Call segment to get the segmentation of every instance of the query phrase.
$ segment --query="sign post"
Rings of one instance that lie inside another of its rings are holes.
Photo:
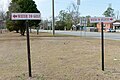
[[[104,22],[113,22],[113,18],[111,17],[93,17],[91,18],[90,19],[90,23],[97,23],[101,22],[101,47],[102,53],[101,51],[102,55],[101,53],[102,57],[102,69],[104,72],[104,34],[103,30],[104,24],[103,26]]]
[[[87,21],[88,19],[84,17],[81,17],[80,20],[80,26],[82,26],[84,31],[84,35],[86,38],[86,33]],[[82,29],[81,32],[82,34]]]
[[[104,72],[104,35],[103,28],[104,26],[102,21],[101,24],[101,42],[102,54],[102,69]]]
[[[31,70],[31,61],[30,48],[30,43],[29,32],[29,28],[28,19],[26,22],[26,28],[27,40],[27,45],[28,57],[28,66],[29,70],[28,68],[29,72],[29,77],[32,77]]]
[[[13,20],[26,20],[26,28],[27,42],[27,46],[28,60],[28,65],[29,77],[32,77],[31,66],[31,61],[30,48],[30,42],[29,31],[29,27],[28,20],[40,20],[41,18],[41,14],[39,13],[12,13],[11,18]]]

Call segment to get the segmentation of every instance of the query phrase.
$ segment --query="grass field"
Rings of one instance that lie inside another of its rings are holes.
[[[37,36],[35,32],[30,34],[31,38],[30,40],[31,42],[31,48],[32,68],[32,76],[34,77],[30,78],[28,76],[27,52],[26,41],[26,36],[20,36],[19,34],[12,32],[9,33],[6,33],[0,34],[0,80],[120,80],[120,41],[106,40],[105,41],[105,71],[101,71],[101,43],[100,39],[84,38],[76,37],[72,36],[72,37],[64,35],[60,35],[53,37],[52,38],[51,34],[45,33],[41,33]]]

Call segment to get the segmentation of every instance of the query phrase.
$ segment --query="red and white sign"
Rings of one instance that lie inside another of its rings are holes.
[[[41,18],[41,14],[39,13],[12,13],[11,18],[13,20],[40,20]]]
[[[103,22],[113,22],[113,17],[91,17],[90,19],[90,23],[94,23]]]

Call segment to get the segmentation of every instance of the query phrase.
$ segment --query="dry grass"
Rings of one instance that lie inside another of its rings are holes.
[[[62,35],[61,35],[54,37],[47,33],[41,33],[38,35],[34,34],[36,33],[31,34],[31,47],[32,67],[32,71],[33,77],[30,79],[28,78],[27,59],[26,40],[26,36],[23,37],[18,34],[16,34],[12,32],[13,33],[8,33],[0,34],[0,80],[118,80],[120,79],[119,75],[120,73],[120,62],[119,60],[115,61],[114,62],[114,58],[120,59],[120,41],[116,41],[108,40],[105,41],[105,69],[104,73],[101,69],[101,55],[100,48],[101,50],[100,40],[98,39],[85,38],[64,36],[63,38]]]

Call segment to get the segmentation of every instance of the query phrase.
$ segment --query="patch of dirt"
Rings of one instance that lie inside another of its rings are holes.
[[[41,33],[37,36],[35,32],[30,34],[31,38],[30,41],[31,47],[31,51],[32,71],[32,76],[34,77],[30,78],[28,76],[28,72],[27,55],[26,36],[21,36],[16,33],[10,32],[8,33],[0,34],[0,80],[119,80],[120,78],[119,73],[120,75],[120,60],[119,62],[120,56],[120,49],[119,44],[120,46],[120,41],[109,40],[105,40],[105,71],[101,71],[101,43],[100,39],[85,38],[75,37],[67,37],[63,36],[57,37],[49,37],[50,34],[46,33]],[[113,60],[116,59],[118,60]]]

